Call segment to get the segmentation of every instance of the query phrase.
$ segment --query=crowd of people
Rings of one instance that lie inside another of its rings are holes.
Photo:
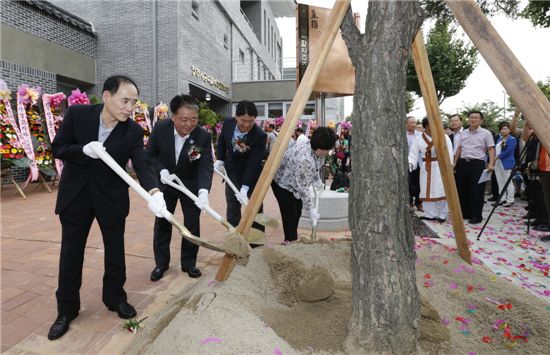
[[[235,117],[226,118],[213,153],[211,134],[198,124],[199,102],[191,95],[176,95],[170,102],[171,118],[157,121],[145,147],[143,143],[144,130],[130,118],[138,100],[139,90],[135,82],[129,77],[117,75],[108,78],[103,85],[102,94],[103,103],[95,105],[73,105],[68,110],[52,145],[54,156],[64,162],[55,211],[59,216],[62,228],[58,283],[56,294],[58,315],[48,333],[48,339],[55,340],[64,335],[80,310],[80,293],[85,246],[92,223],[97,220],[102,234],[105,252],[102,300],[106,307],[124,319],[135,318],[138,312],[128,301],[124,286],[126,279],[124,244],[125,221],[130,209],[128,186],[100,157],[99,151],[105,151],[124,169],[130,159],[141,186],[151,194],[147,205],[155,217],[152,246],[155,264],[150,276],[152,282],[160,281],[169,267],[172,224],[164,218],[173,214],[179,201],[184,217],[184,225],[195,237],[200,237],[200,211],[208,207],[214,169],[224,172],[237,188],[237,194],[226,183],[226,220],[235,227],[241,220],[241,205],[246,205],[258,181],[265,160],[278,137],[274,125],[268,126],[265,133],[256,123],[257,109],[254,103],[244,100],[237,105]],[[309,139],[299,127],[275,175],[272,187],[281,211],[285,241],[297,240],[297,228],[303,205],[308,208],[312,222],[320,218],[309,197],[309,186],[320,183],[319,170],[325,157],[335,146],[337,138],[332,128],[317,127]],[[198,246],[182,237],[179,257],[181,270],[192,278],[201,277],[201,271],[196,266]],[[197,198],[195,201],[166,183],[174,173]],[[252,227],[262,232],[265,227],[255,222]]]
[[[466,126],[461,115],[453,115],[448,118],[449,124],[444,127],[447,150],[452,163],[463,217],[471,224],[480,224],[483,220],[483,207],[486,201],[486,180],[490,182],[492,196],[487,201],[504,208],[512,207],[518,197],[527,200],[526,213],[523,217],[533,229],[543,232],[550,232],[550,155],[526,121],[520,130],[520,113],[516,110],[511,122],[503,121],[498,124],[498,132],[494,134],[483,127],[484,117],[482,112],[472,111],[468,113]],[[448,210],[445,193],[442,186],[437,157],[432,141],[428,118],[421,121],[422,130],[418,129],[415,117],[406,117],[406,133],[409,150],[409,205],[425,213],[423,219],[443,222],[447,219]],[[549,235],[541,238],[544,242],[550,240]]]

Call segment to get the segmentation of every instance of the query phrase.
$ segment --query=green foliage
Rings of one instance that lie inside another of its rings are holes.
[[[217,123],[224,119],[220,116],[222,115],[218,115],[215,111],[211,110],[206,102],[201,102],[200,104],[199,115],[199,125],[203,126],[207,126],[214,127]]]
[[[528,4],[523,11],[519,13],[519,17],[525,18],[531,21],[534,26],[539,26],[545,28],[550,27],[550,1],[533,0],[529,0]]]
[[[457,38],[453,38],[456,29],[450,27],[449,23],[438,21],[430,31],[427,38],[426,48],[433,76],[438,100],[440,104],[447,98],[456,95],[465,87],[466,81],[473,71],[477,63],[477,51],[475,47],[465,44],[463,40]],[[418,96],[422,96],[415,68],[411,57],[409,59],[407,78],[407,90],[414,91]]]
[[[89,98],[91,104],[101,104],[102,102],[102,100],[98,97],[94,95],[91,95]]]
[[[477,103],[473,105],[467,105],[460,109],[459,114],[466,118],[463,121],[464,125],[467,125],[468,121],[467,117],[470,111],[479,111],[483,113],[484,117],[482,127],[483,127],[493,132],[497,132],[499,122],[502,121],[502,115],[503,107],[498,106],[497,104],[492,101],[488,100],[481,103]]]
[[[520,2],[519,0],[476,0],[476,2],[479,6],[484,14],[488,16],[492,16],[500,14],[504,14],[512,18],[516,18],[518,14],[518,9]],[[452,13],[442,0],[421,0],[421,4],[425,11],[428,18],[436,19],[440,21],[449,22],[456,21]]]
[[[550,102],[550,77],[548,77],[544,83],[542,80],[537,81],[537,85],[543,93],[547,98]],[[510,111],[514,111],[515,109],[515,104],[512,99],[511,96],[508,96],[508,102],[509,102],[508,106],[508,110]]]
[[[416,102],[417,97],[414,93],[410,91],[406,91],[406,112],[408,113],[412,111],[413,111],[415,102]]]

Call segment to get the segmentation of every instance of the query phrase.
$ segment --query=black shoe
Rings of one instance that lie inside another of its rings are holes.
[[[156,266],[158,267],[155,267],[150,276],[150,280],[152,281],[156,281],[160,280],[163,276],[164,272],[169,268],[168,266],[164,266],[160,267]]]
[[[481,223],[483,219],[481,218],[471,218],[468,223],[471,224],[477,224]]]
[[[535,216],[532,214],[528,213],[523,216],[522,215],[522,219],[533,219]]]
[[[422,220],[424,220],[433,221],[437,219],[434,217],[432,218],[424,216],[420,216],[422,217],[418,217]]]
[[[182,271],[188,273],[189,277],[193,278],[197,278],[201,276],[202,275],[200,269],[199,269],[196,267],[195,266],[187,267],[182,266]]]
[[[56,319],[50,329],[47,336],[49,340],[55,340],[61,337],[69,330],[69,326],[72,320],[74,320],[78,314],[71,316],[58,315]]]
[[[546,235],[548,236],[545,236],[540,239],[542,241],[546,241],[544,242],[550,241],[550,235]]]
[[[113,307],[108,306],[109,311],[117,312],[117,313],[120,318],[126,319],[135,318],[137,314],[137,313],[134,307],[127,302],[123,302],[118,305]]]
[[[488,198],[487,201],[493,202],[497,200],[496,198],[492,197],[490,198]]]
[[[498,205],[499,206],[503,205],[507,202],[504,201],[501,201]],[[493,206],[497,206],[496,202],[491,205]]]
[[[528,225],[532,227],[537,226],[543,223],[539,222],[541,221],[534,219],[536,220],[530,220],[525,222],[525,225]]]
[[[445,223],[446,222],[446,218],[437,218],[437,222],[438,221],[441,223]]]
[[[550,231],[550,225],[546,224],[540,224],[536,226],[533,229],[537,231],[548,232]]]

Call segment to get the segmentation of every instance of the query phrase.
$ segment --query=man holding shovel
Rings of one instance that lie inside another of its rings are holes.
[[[183,211],[185,227],[196,237],[200,237],[200,210],[209,205],[208,198],[208,193],[211,187],[213,172],[211,150],[211,134],[198,125],[198,119],[199,103],[190,95],[177,95],[170,101],[171,120],[161,120],[157,122],[149,139],[146,149],[156,170],[162,178],[167,179],[170,174],[175,174],[181,179],[183,183],[194,195],[198,195],[198,201],[194,203],[190,198],[172,187],[161,184],[168,211],[173,214],[179,199]],[[150,276],[151,281],[160,280],[169,266],[170,258],[170,245],[172,230],[172,224],[164,218],[156,218],[154,230],[154,243],[155,267]],[[180,260],[182,271],[188,273],[189,277],[196,278],[201,277],[201,272],[196,266],[196,260],[199,247],[182,237]]]
[[[262,169],[262,161],[265,155],[267,136],[255,123],[257,115],[257,109],[254,103],[247,101],[241,101],[236,107],[236,117],[225,119],[218,141],[217,150],[217,159],[214,165],[217,170],[225,169],[229,178],[240,191],[235,194],[231,188],[226,184],[227,219],[231,225],[238,226],[241,218],[241,204],[246,204],[256,184]],[[255,222],[252,227],[265,232],[265,227]],[[262,213],[262,206],[258,212]]]
[[[111,76],[104,82],[102,93],[103,105],[76,105],[69,108],[52,144],[53,156],[64,161],[64,168],[60,180],[55,213],[59,214],[62,230],[58,288],[56,292],[58,316],[48,333],[48,340],[58,339],[66,333],[72,320],[78,316],[80,308],[79,292],[82,281],[82,271],[86,242],[92,222],[97,219],[103,238],[105,253],[102,300],[109,310],[117,313],[119,317],[126,319],[136,317],[136,310],[127,301],[127,296],[123,287],[126,279],[125,270],[124,240],[125,220],[129,210],[128,185],[107,165],[99,159],[96,152],[105,149],[123,169],[130,159],[142,186],[153,195],[149,203],[149,209],[159,217],[166,208],[163,197],[158,188],[158,180],[143,149],[143,129],[129,118],[135,107],[139,92],[137,86],[130,78],[123,76]]]

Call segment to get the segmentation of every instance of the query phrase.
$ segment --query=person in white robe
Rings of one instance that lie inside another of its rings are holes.
[[[409,168],[412,172],[420,164],[420,193],[419,197],[423,204],[425,215],[420,219],[431,220],[438,220],[440,223],[446,221],[448,214],[448,207],[440,171],[436,151],[432,139],[428,119],[424,118],[422,122],[424,129],[422,135],[416,138],[410,148],[408,158]],[[444,135],[447,149],[445,154],[448,154],[451,163],[453,159],[453,151],[452,144],[448,136]]]

